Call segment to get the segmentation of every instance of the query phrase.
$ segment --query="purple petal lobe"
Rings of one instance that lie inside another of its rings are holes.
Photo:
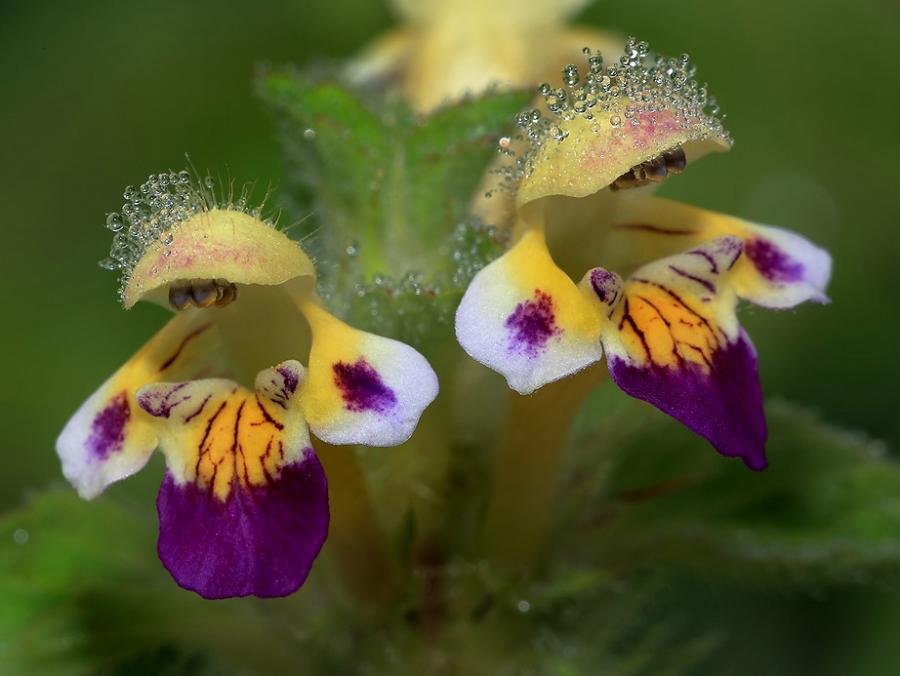
[[[326,476],[312,449],[307,449],[303,460],[284,466],[277,478],[270,478],[265,485],[245,487],[235,480],[225,502],[191,482],[180,485],[167,472],[157,499],[160,528],[158,551],[161,560],[179,585],[209,599],[243,596],[277,597],[291,594],[302,585],[327,535],[329,516]]]
[[[97,413],[92,422],[90,434],[87,440],[87,446],[91,453],[99,460],[104,460],[111,454],[122,450],[125,436],[125,428],[131,417],[131,412],[127,392],[121,392],[111,398],[105,407]]]
[[[804,267],[802,263],[798,262],[769,240],[762,238],[753,238],[745,243],[745,254],[753,263],[761,275],[770,281],[783,283],[800,281],[804,276]]]
[[[556,324],[553,299],[549,294],[536,288],[534,294],[534,299],[521,302],[516,307],[514,311],[505,321],[505,327],[509,330],[510,338],[510,351],[523,353],[531,357],[535,357],[545,348],[547,343],[551,338],[560,335],[562,331]]]
[[[377,370],[370,365],[363,357],[352,364],[339,362],[333,366],[335,384],[340,390],[346,409],[354,412],[373,411],[377,413],[384,413],[396,405],[397,400],[395,392],[385,384]]]
[[[762,471],[767,465],[764,446],[767,434],[755,351],[747,336],[742,333],[737,339],[714,352],[710,370],[686,361],[674,368],[655,365],[637,366],[617,357],[611,358],[609,364],[611,375],[618,386],[629,395],[652,404],[706,439],[723,455],[741,457],[749,468]]]

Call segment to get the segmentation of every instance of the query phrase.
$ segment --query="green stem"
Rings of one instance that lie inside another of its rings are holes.
[[[396,591],[393,567],[387,552],[385,537],[377,518],[364,474],[358,462],[354,447],[332,446],[320,441],[317,445],[319,458],[328,476],[329,489],[330,525],[326,551],[347,589],[354,598],[371,605],[382,604],[391,598]]]
[[[486,548],[491,559],[509,565],[523,565],[533,560],[544,540],[557,487],[559,468],[571,425],[584,398],[602,380],[604,369],[592,368],[544,387],[531,396],[521,396],[512,392],[505,428],[496,451],[492,492],[485,523]]]

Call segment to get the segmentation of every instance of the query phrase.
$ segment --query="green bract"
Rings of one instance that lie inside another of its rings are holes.
[[[351,91],[330,80],[316,80],[290,70],[263,72],[258,79],[261,96],[276,111],[292,181],[285,191],[288,207],[299,222],[289,229],[321,263],[321,289],[344,317],[367,329],[377,327],[419,347],[439,329],[442,335],[462,293],[474,274],[504,249],[505,234],[469,215],[470,201],[497,152],[497,139],[513,126],[514,115],[527,102],[528,93],[491,93],[447,106],[424,118],[413,113],[402,100]]]

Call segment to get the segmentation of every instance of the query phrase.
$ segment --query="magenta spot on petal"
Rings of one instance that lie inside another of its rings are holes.
[[[517,305],[514,312],[506,319],[505,326],[510,332],[510,351],[526,353],[529,357],[536,357],[545,347],[550,338],[560,335],[563,331],[556,325],[552,296],[536,288],[533,300],[523,301]]]
[[[131,416],[130,406],[126,392],[121,392],[109,400],[105,408],[96,415],[91,425],[91,433],[87,440],[87,447],[98,459],[104,460],[112,453],[121,451],[124,443],[124,430]]]
[[[758,238],[749,240],[745,246],[745,253],[763,277],[774,282],[795,282],[803,278],[804,266],[789,256],[769,240]]]
[[[353,364],[339,362],[334,365],[334,380],[342,395],[346,409],[354,412],[373,411],[382,414],[395,405],[397,401],[394,391],[385,384],[379,374],[364,358],[360,358]]]

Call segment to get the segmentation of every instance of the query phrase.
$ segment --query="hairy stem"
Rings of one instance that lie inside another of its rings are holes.
[[[331,517],[326,551],[347,589],[353,597],[373,605],[384,603],[395,594],[395,572],[388,555],[385,537],[376,515],[365,477],[357,459],[355,447],[333,446],[318,441],[319,457],[328,477],[329,487],[329,502]]]
[[[495,454],[493,485],[485,523],[486,548],[491,559],[509,565],[522,565],[533,560],[544,540],[556,491],[559,468],[571,425],[585,396],[603,379],[604,369],[595,367],[546,386],[529,396],[522,396],[510,391],[511,400],[504,431]]]

